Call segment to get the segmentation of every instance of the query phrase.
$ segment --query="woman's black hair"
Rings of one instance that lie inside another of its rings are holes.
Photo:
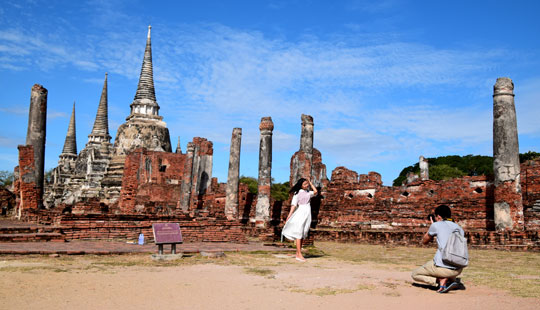
[[[296,195],[302,187],[303,182],[307,180],[303,178],[300,178],[292,188],[290,189],[289,193],[293,193],[293,195]]]

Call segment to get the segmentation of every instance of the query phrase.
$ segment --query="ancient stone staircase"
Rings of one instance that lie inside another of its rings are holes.
[[[107,169],[104,179],[102,180],[102,184],[109,187],[114,186],[121,186],[124,167],[126,156],[124,155],[116,155],[112,157],[112,158]]]
[[[48,241],[57,242],[65,242],[65,236],[62,234],[60,229],[56,227],[29,223],[12,220],[0,219],[0,242],[44,242]]]

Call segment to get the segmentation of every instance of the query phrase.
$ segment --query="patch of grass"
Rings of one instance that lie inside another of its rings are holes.
[[[396,283],[386,282],[381,282],[381,284],[385,287],[392,289],[396,289],[397,288],[397,284]]]
[[[372,263],[383,264],[415,266],[421,262],[423,263],[433,257],[434,249],[426,248],[418,248],[402,247],[375,245],[352,244],[346,243],[324,242],[317,242],[315,246],[331,257],[346,261],[358,263]]]
[[[2,272],[13,272],[32,273],[38,271],[43,271],[64,272],[68,272],[69,270],[70,269],[59,268],[52,266],[6,266],[8,267],[4,267],[0,268],[1,273]]]
[[[516,296],[540,298],[540,290],[538,290],[538,280],[540,277],[540,253],[526,252],[515,252],[488,250],[476,250],[470,252],[470,266],[465,268],[461,276],[465,281],[469,280],[474,283],[508,291]]]
[[[281,265],[284,263],[281,259],[275,257],[274,253],[268,252],[261,253],[255,252],[232,252],[227,254],[226,258],[222,261],[216,262],[217,264],[242,266],[255,268],[256,267],[273,267]]]
[[[390,292],[385,292],[382,294],[390,297],[399,297],[402,295],[399,292],[395,291],[388,291]]]
[[[353,293],[360,290],[370,290],[375,287],[368,285],[358,285],[356,288],[350,289],[330,287],[328,286],[320,288],[310,289],[291,288],[289,289],[291,292],[302,293],[310,295],[325,296],[343,294]]]
[[[540,298],[540,291],[538,287],[538,279],[540,279],[540,252],[514,252],[494,250],[485,250],[469,249],[470,264],[460,276],[465,284],[472,283],[498,289],[504,290],[516,296]],[[435,252],[435,248],[396,247],[373,245],[350,244],[329,242],[317,242],[316,246],[329,256],[335,259],[356,263],[374,263],[384,268],[400,271],[411,271],[432,258]]]
[[[250,273],[248,274],[253,274],[261,276],[267,277],[271,276],[275,274],[275,271],[270,269],[257,267],[247,267],[249,268],[244,268],[245,272]]]
[[[314,246],[308,246],[310,247],[306,247],[304,251],[304,256],[308,258],[315,258],[322,257],[326,256],[326,253],[322,250],[321,249]]]

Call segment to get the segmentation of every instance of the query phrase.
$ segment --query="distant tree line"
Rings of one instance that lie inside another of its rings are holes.
[[[427,158],[429,165],[429,178],[432,180],[444,180],[466,176],[473,176],[480,175],[493,176],[493,157],[489,156],[471,155],[462,156],[454,155],[446,156],[432,158]],[[402,185],[409,173],[412,172],[418,175],[420,174],[419,162],[414,165],[403,168],[398,177],[393,182],[393,186],[397,186]],[[531,151],[519,155],[520,163],[530,160],[540,158],[540,153]]]
[[[4,170],[0,171],[0,186],[6,187],[10,186],[13,182],[14,181],[13,172],[7,171],[8,170]]]
[[[289,193],[290,187],[289,182],[279,183],[274,183],[274,179],[272,177],[271,194],[272,198],[277,201],[285,201],[289,199]],[[252,177],[245,176],[241,176],[239,180],[240,183],[244,183],[248,186],[249,192],[255,195],[258,193],[258,182],[256,178]]]

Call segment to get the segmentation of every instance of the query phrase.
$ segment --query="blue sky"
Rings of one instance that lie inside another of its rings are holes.
[[[195,135],[214,141],[214,176],[226,183],[230,139],[233,127],[243,128],[241,174],[257,177],[258,163],[259,123],[262,116],[271,116],[275,124],[273,144],[273,176],[278,183],[288,180],[290,157],[299,147],[301,113],[313,115],[315,124],[314,146],[321,151],[330,176],[336,166],[345,166],[360,173],[380,172],[385,184],[390,185],[403,167],[416,163],[419,156],[432,157],[457,154],[492,155],[492,89],[497,77],[511,77],[515,85],[520,151],[540,151],[540,40],[539,1],[329,1],[1,1],[0,14],[0,170],[12,170],[17,163],[17,145],[25,142],[30,89],[35,82],[49,89],[46,170],[55,167],[65,139],[72,105],[75,100],[78,150],[83,150],[95,118],[105,72],[109,72],[109,127],[114,140],[117,127],[124,122],[135,93],[144,51],[147,28],[151,23],[155,87],[161,114],[168,126],[174,149],[180,136],[183,151]]]

